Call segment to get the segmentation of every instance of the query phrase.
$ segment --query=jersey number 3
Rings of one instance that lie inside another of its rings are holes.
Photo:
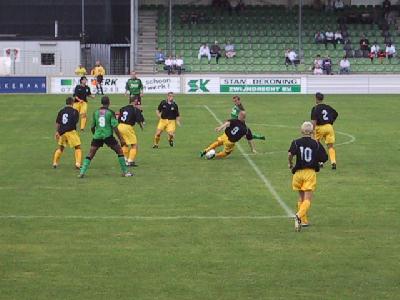
[[[299,146],[301,154],[301,159],[307,162],[311,162],[312,158],[312,149],[308,147],[305,147],[305,148],[301,146],[300,148]]]
[[[127,111],[123,111],[121,118],[121,119],[124,123],[127,119],[128,113]]]

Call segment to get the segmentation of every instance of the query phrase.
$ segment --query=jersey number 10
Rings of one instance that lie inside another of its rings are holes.
[[[301,154],[301,159],[307,162],[311,162],[312,158],[312,149],[308,147],[305,147],[305,148],[301,146],[300,148],[299,146]]]

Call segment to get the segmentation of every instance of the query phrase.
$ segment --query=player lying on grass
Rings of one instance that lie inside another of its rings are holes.
[[[93,139],[91,143],[90,151],[88,155],[85,159],[82,166],[79,177],[83,178],[88,170],[89,166],[97,151],[101,147],[103,147],[104,143],[113,150],[118,156],[118,161],[122,172],[122,176],[129,177],[134,175],[128,171],[122,149],[113,135],[113,132],[115,132],[121,142],[121,145],[125,143],[118,129],[118,121],[116,120],[114,112],[109,109],[110,99],[106,96],[102,96],[101,101],[102,107],[93,113],[93,120],[91,129],[93,134]]]
[[[87,85],[87,79],[84,75],[80,79],[80,84],[75,87],[73,96],[75,100],[73,107],[79,112],[80,116],[80,130],[82,131],[85,129],[87,121],[87,117],[88,105],[87,97],[89,97],[94,98],[95,96],[91,94],[90,88]]]
[[[64,149],[67,145],[75,149],[75,166],[78,170],[81,165],[82,154],[81,147],[80,148],[81,143],[80,138],[76,130],[76,126],[79,120],[79,112],[73,108],[74,98],[68,97],[66,100],[66,106],[58,112],[56,123],[56,127],[55,138],[58,143],[58,147],[54,154],[53,159],[53,168],[57,168],[60,159],[63,153]]]
[[[140,110],[136,106],[138,100],[137,96],[130,96],[130,104],[121,108],[119,112],[118,120],[119,122],[118,129],[125,143],[121,145],[125,158],[127,166],[137,166],[135,161],[137,154],[137,139],[136,134],[134,128],[134,126],[137,122],[143,131],[143,116]]]
[[[227,121],[221,125],[214,129],[216,132],[220,132],[224,130],[223,134],[217,138],[217,140],[210,145],[199,154],[202,158],[207,152],[220,146],[224,147],[223,151],[217,153],[215,157],[218,158],[222,158],[226,157],[231,154],[235,147],[235,143],[239,141],[242,137],[247,135],[249,131],[245,123],[246,115],[246,111],[240,111],[237,119],[232,119]],[[254,152],[254,149],[251,150]]]
[[[180,115],[178,106],[174,99],[174,95],[172,91],[167,94],[167,100],[161,101],[156,111],[156,113],[159,118],[159,120],[154,138],[154,143],[153,148],[159,148],[159,144],[162,132],[166,131],[168,135],[168,141],[170,146],[173,147],[174,145],[174,140],[176,128],[176,124],[180,127]]]
[[[299,192],[298,210],[295,216],[295,230],[300,231],[302,227],[308,226],[308,219],[307,215],[316,186],[316,174],[319,170],[319,162],[323,163],[327,161],[328,157],[324,147],[317,141],[312,138],[313,132],[313,124],[310,122],[304,122],[301,126],[302,137],[292,141],[291,145],[288,151],[288,165],[291,170],[293,175],[292,182],[292,189]],[[293,167],[293,159],[296,155],[296,163]]]
[[[316,93],[315,97],[316,105],[312,109],[311,113],[311,117],[315,130],[315,138],[319,141],[324,140],[327,145],[328,149],[329,156],[332,168],[334,171],[336,168],[336,153],[334,148],[335,138],[335,134],[333,124],[336,120],[338,116],[337,111],[330,106],[326,104],[322,103],[324,99],[324,95],[321,93]]]

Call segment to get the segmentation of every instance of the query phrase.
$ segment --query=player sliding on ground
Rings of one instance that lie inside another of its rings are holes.
[[[300,231],[302,227],[305,227],[309,225],[307,215],[316,186],[316,172],[318,172],[320,167],[319,164],[327,161],[328,157],[324,147],[317,141],[312,138],[313,130],[313,124],[310,122],[304,122],[301,126],[302,137],[292,141],[291,145],[288,151],[288,166],[291,170],[293,175],[292,184],[292,189],[299,192],[298,206],[297,204],[298,210],[295,216],[295,230]],[[296,163],[293,167],[293,159],[296,155]]]
[[[63,153],[65,147],[68,145],[72,148],[75,148],[75,166],[78,170],[81,165],[82,152],[80,147],[81,143],[80,138],[76,130],[76,125],[79,120],[79,112],[73,108],[74,99],[71,97],[66,98],[66,105],[63,109],[59,111],[56,121],[56,129],[55,138],[57,141],[59,146],[57,150],[55,151],[53,159],[53,168],[57,168],[60,159]]]
[[[322,138],[328,146],[328,151],[331,164],[333,170],[337,169],[336,168],[336,153],[334,148],[335,138],[335,134],[333,124],[336,120],[338,116],[337,111],[330,106],[323,103],[324,95],[321,93],[316,93],[315,97],[316,101],[316,105],[312,109],[311,113],[311,117],[315,130],[315,137],[319,142]]]
[[[122,146],[122,148],[127,166],[131,166],[135,167],[138,166],[135,161],[137,154],[137,139],[136,134],[134,128],[134,126],[137,122],[143,131],[143,123],[144,119],[140,109],[135,107],[138,101],[137,96],[130,96],[130,104],[121,108],[119,112],[118,122],[119,121],[118,129],[122,137],[125,142]]]
[[[223,129],[225,133],[218,137],[216,141],[210,145],[200,153],[201,158],[211,150],[213,150],[220,146],[224,147],[223,151],[219,152],[215,155],[216,158],[222,158],[226,157],[231,154],[235,147],[235,143],[239,141],[242,137],[247,135],[249,131],[245,123],[246,115],[246,111],[240,111],[237,119],[232,119],[227,121],[215,129],[216,132],[221,132]],[[212,158],[215,156],[208,157]],[[254,149],[251,150],[254,152]],[[252,146],[252,144],[249,145]]]
[[[103,147],[104,143],[113,150],[118,156],[118,161],[122,172],[122,176],[129,177],[134,175],[128,171],[122,149],[113,135],[113,132],[115,132],[121,142],[121,145],[125,143],[117,127],[119,122],[116,120],[114,112],[109,109],[110,99],[106,96],[102,96],[101,101],[102,107],[93,113],[93,121],[91,130],[93,134],[93,139],[91,143],[90,151],[88,155],[85,159],[82,166],[79,177],[83,178],[88,170],[89,166],[97,151],[101,147]]]
[[[173,92],[169,92],[167,95],[167,100],[161,101],[156,111],[157,116],[159,117],[159,121],[154,138],[154,143],[153,148],[155,149],[159,148],[159,144],[162,132],[166,131],[168,135],[168,141],[170,146],[173,147],[174,145],[174,139],[175,135],[176,125],[180,126],[180,115],[178,106],[175,101]]]

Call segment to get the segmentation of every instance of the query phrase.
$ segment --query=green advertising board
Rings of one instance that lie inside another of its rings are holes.
[[[301,78],[278,78],[270,77],[268,78],[220,78],[220,92],[223,93],[301,93]]]

